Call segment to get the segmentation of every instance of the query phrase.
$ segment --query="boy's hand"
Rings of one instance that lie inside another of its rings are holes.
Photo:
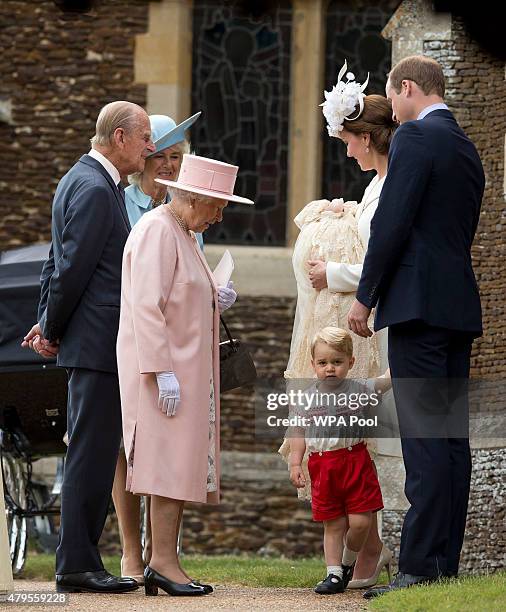
[[[386,372],[382,375],[377,378],[375,384],[375,391],[382,393],[385,393],[391,389],[392,385],[390,371],[389,367]]]
[[[297,488],[303,488],[306,484],[306,480],[303,473],[301,465],[290,466],[290,479],[293,485]]]

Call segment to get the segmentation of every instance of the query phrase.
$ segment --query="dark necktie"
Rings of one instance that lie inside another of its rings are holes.
[[[117,188],[120,194],[122,200],[125,205],[125,190],[121,184],[122,183],[118,183]]]

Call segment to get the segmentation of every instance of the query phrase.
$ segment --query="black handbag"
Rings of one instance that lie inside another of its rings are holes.
[[[239,340],[233,338],[223,318],[220,316],[221,322],[225,330],[228,340],[219,343],[220,355],[220,391],[225,392],[254,382],[257,377],[256,367],[248,350]]]

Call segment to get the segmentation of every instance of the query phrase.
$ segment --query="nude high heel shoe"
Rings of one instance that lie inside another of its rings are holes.
[[[348,585],[348,589],[356,589],[367,588],[376,585],[380,574],[385,566],[388,574],[389,584],[391,581],[391,563],[393,555],[390,550],[383,545],[374,575],[369,578],[351,580]]]

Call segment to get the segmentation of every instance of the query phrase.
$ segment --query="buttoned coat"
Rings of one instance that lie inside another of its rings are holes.
[[[123,420],[123,434],[127,465],[127,490],[137,494],[152,494],[185,501],[219,503],[219,316],[216,284],[193,234],[184,233],[166,206],[161,206],[143,215],[130,234],[123,255],[121,308],[117,350]],[[179,381],[181,398],[175,416],[167,417],[158,406],[158,389],[155,372],[173,371]],[[214,381],[216,420],[215,453],[218,491],[207,493],[209,433],[210,387],[211,377]]]
[[[380,196],[377,209],[370,226],[370,237],[357,292],[357,300],[369,308],[375,307],[375,330],[405,322],[419,320],[431,326],[465,332],[478,337],[482,332],[482,322],[480,296],[472,265],[471,247],[478,224],[485,183],[484,171],[476,148],[459,126],[449,110],[434,110],[422,119],[403,123],[396,131],[389,150],[388,172]]]
[[[52,213],[52,240],[49,256],[43,267],[41,278],[41,295],[38,311],[38,319],[46,339],[52,341],[59,340],[58,366],[69,368],[82,368],[113,373],[117,370],[115,350],[119,318],[121,271],[122,254],[130,229],[123,199],[109,174],[100,162],[88,155],[83,155],[80,159],[59,182],[54,199]]]

